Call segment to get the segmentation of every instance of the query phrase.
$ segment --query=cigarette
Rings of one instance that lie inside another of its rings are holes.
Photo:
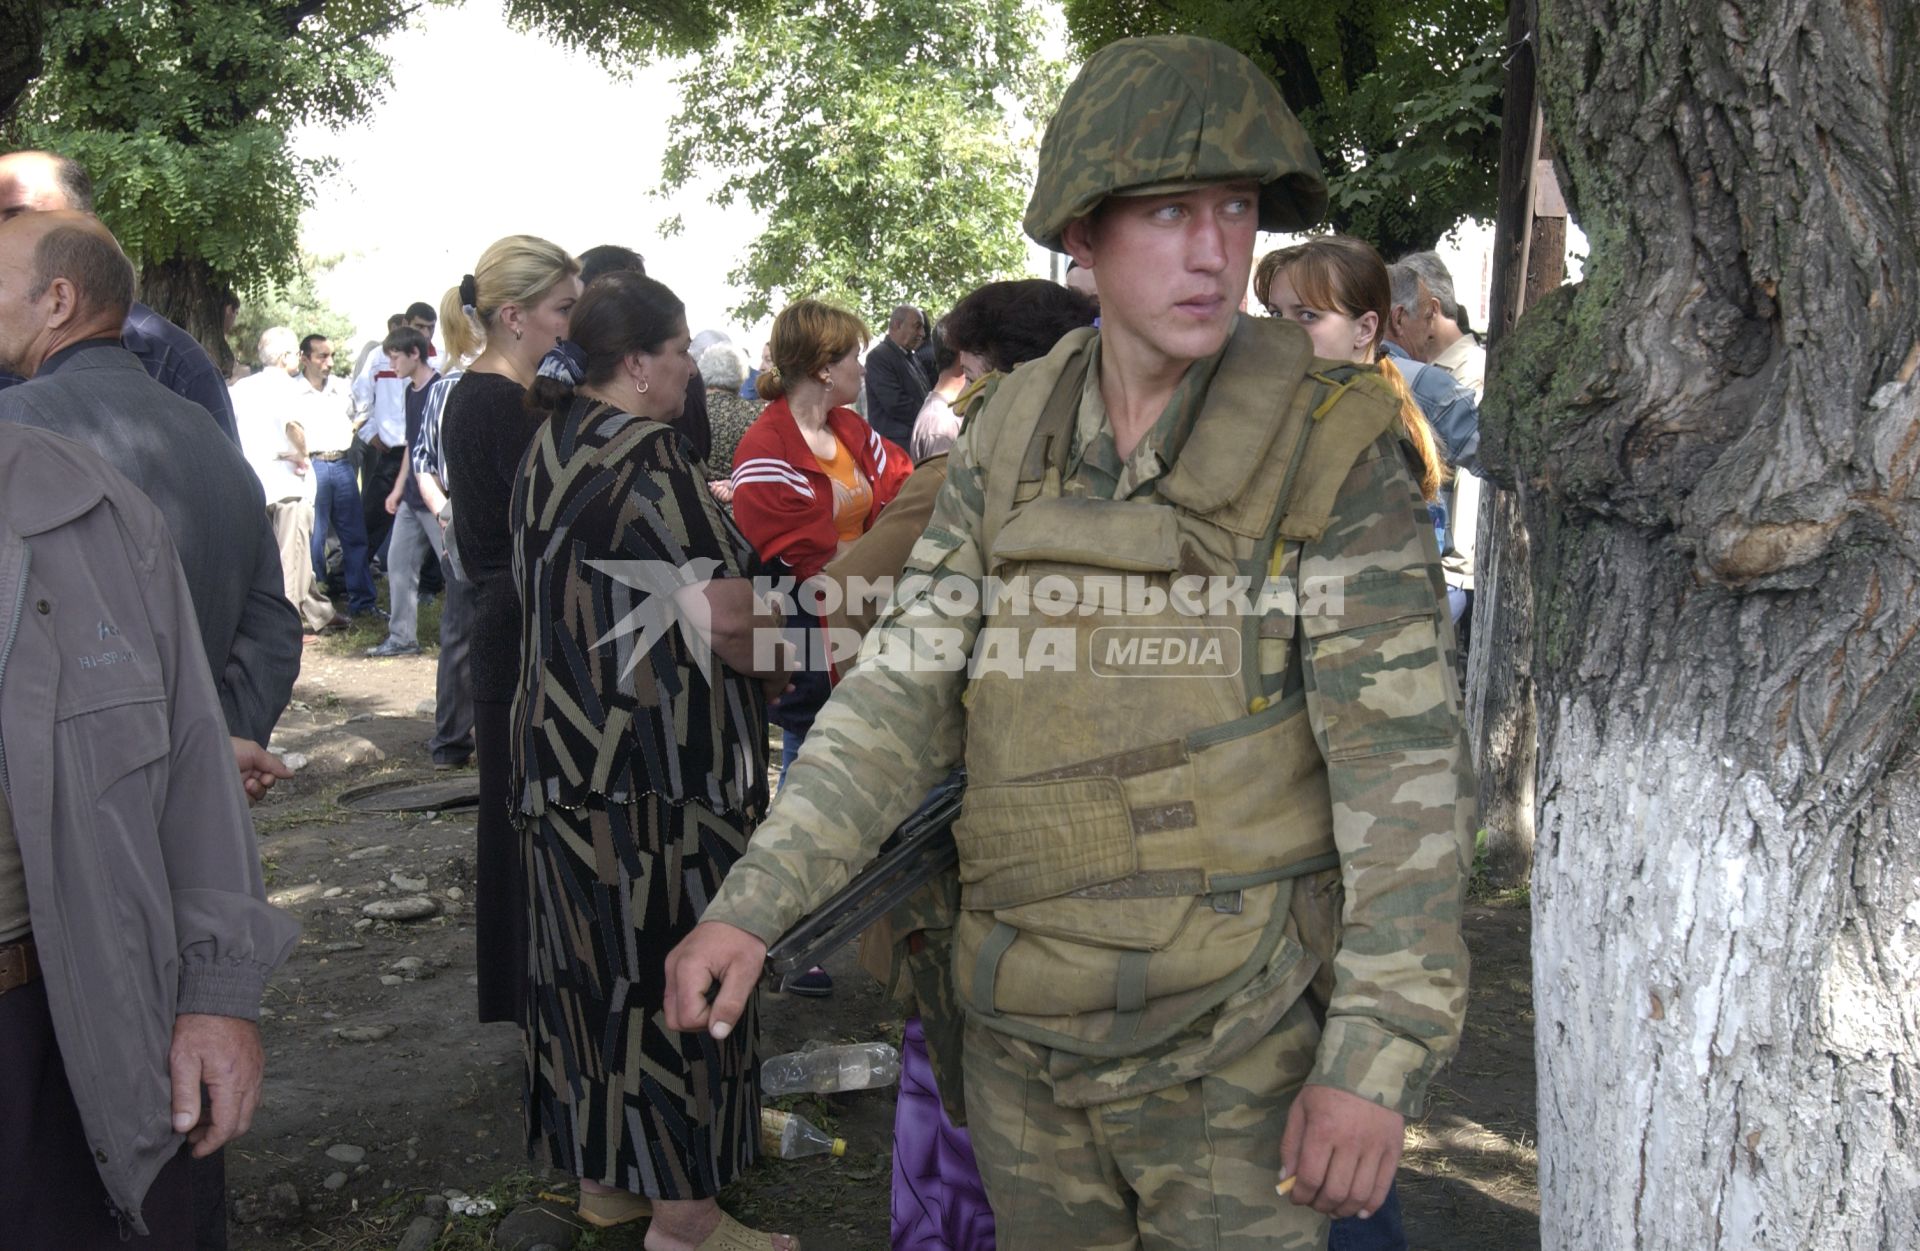
[[[1276,1194],[1283,1197],[1288,1196],[1293,1189],[1298,1175],[1291,1175],[1279,1181],[1275,1187]]]

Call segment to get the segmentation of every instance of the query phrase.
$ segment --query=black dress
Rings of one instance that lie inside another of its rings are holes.
[[[480,790],[477,820],[475,921],[479,1019],[483,1022],[522,1021],[527,949],[524,865],[509,813],[509,710],[518,678],[520,613],[512,572],[512,542],[508,513],[521,461],[541,422],[525,408],[523,387],[507,376],[468,370],[448,395],[442,421],[442,436],[456,543],[462,569],[474,586],[474,613],[469,650],[474,706],[474,735]]]

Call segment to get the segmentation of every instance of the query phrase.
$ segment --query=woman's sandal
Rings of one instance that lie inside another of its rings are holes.
[[[697,1251],[772,1251],[774,1234],[742,1225],[723,1211],[719,1223],[710,1235],[698,1245]],[[796,1237],[792,1241],[792,1251],[800,1251],[800,1241]]]
[[[624,1191],[604,1194],[581,1191],[577,1210],[581,1218],[589,1224],[599,1228],[610,1228],[649,1217],[652,1211],[650,1199]]]

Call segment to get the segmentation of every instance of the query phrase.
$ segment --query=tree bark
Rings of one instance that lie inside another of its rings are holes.
[[[1541,768],[1533,897],[1543,1245],[1549,1248],[1910,1248],[1920,1223],[1920,1146],[1913,1121],[1920,1068],[1920,759],[1912,752],[1920,670],[1920,236],[1920,6],[1860,0],[1541,0],[1541,89],[1592,247],[1585,281],[1536,305],[1502,347],[1483,417],[1483,453],[1519,482],[1531,538]]]
[[[224,333],[224,313],[230,290],[204,259],[176,257],[158,261],[147,260],[142,267],[140,299],[193,336],[205,349],[223,374],[230,373],[235,359]]]

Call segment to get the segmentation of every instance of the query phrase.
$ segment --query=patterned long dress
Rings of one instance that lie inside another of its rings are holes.
[[[577,1175],[660,1199],[713,1197],[758,1156],[757,1001],[725,1042],[665,1028],[663,958],[697,921],[766,809],[766,719],[758,683],[726,667],[677,624],[671,592],[677,586],[749,572],[751,548],[718,509],[706,486],[706,470],[672,428],[582,398],[545,424],[523,466],[513,505],[514,567],[524,606],[521,680],[513,711],[513,793],[526,861],[531,935],[524,1106],[528,1150]]]

